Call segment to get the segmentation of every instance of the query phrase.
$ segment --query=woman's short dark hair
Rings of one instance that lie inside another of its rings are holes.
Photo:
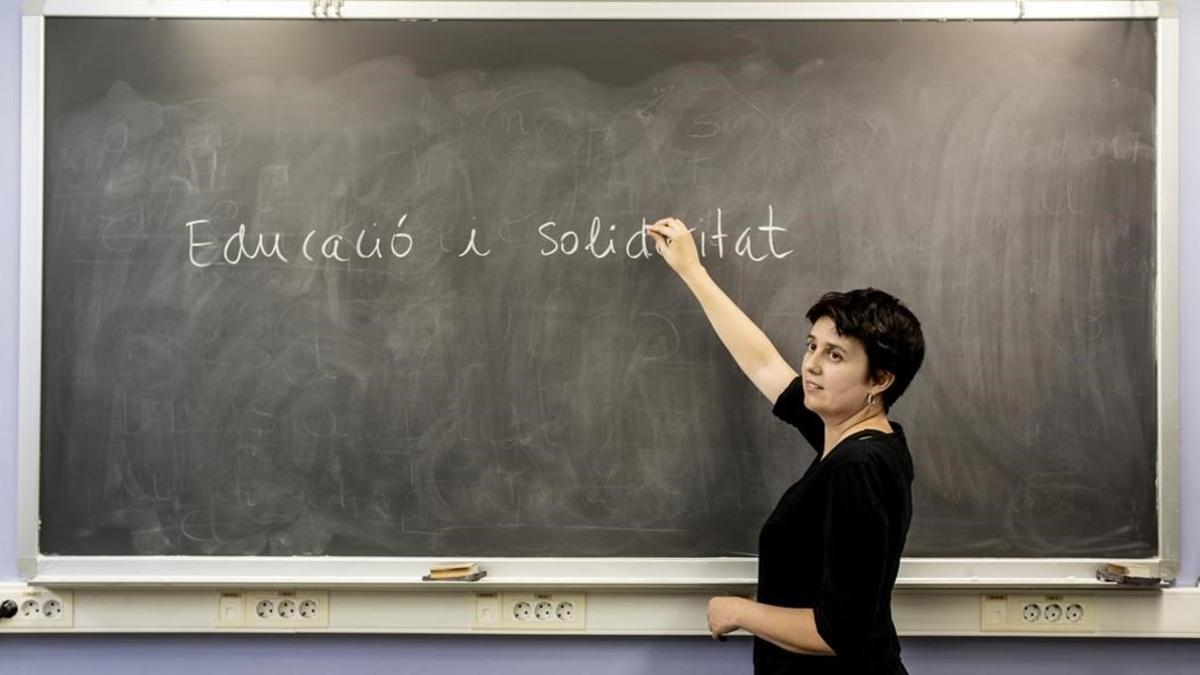
[[[813,323],[823,317],[831,318],[839,335],[856,338],[865,346],[868,360],[868,373],[877,378],[882,370],[892,373],[895,379],[890,387],[882,393],[884,404],[887,409],[903,394],[920,368],[924,355],[924,341],[920,323],[916,316],[895,297],[878,289],[867,288],[843,292],[828,292],[808,310],[806,317]]]

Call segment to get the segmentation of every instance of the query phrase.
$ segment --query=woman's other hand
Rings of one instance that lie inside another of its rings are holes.
[[[674,218],[665,218],[645,227],[647,231],[654,239],[656,252],[661,255],[676,273],[683,277],[703,269],[692,234],[683,222]]]
[[[737,618],[737,613],[742,603],[746,602],[746,598],[725,596],[711,598],[708,604],[708,609],[707,613],[709,630],[713,639],[724,640],[724,635],[740,628]]]

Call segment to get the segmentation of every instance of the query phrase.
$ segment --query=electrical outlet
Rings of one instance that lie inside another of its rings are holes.
[[[51,591],[46,589],[25,587],[11,589],[0,589],[0,606],[7,601],[16,606],[16,614],[8,619],[0,619],[0,631],[11,630],[24,630],[31,631],[72,628],[73,624],[73,593],[69,591]]]
[[[497,628],[527,631],[561,631],[584,630],[586,626],[586,596],[582,593],[535,593],[505,592],[498,594],[477,594],[474,628]],[[491,621],[492,612],[498,612],[499,621]],[[489,622],[481,621],[486,616]]]
[[[328,628],[329,601],[327,592],[307,591],[256,591],[247,593],[225,592],[218,594],[216,627],[223,628],[274,629],[305,628]]]
[[[981,595],[981,632],[1070,633],[1096,632],[1095,602],[1093,596],[1047,594],[1043,595]]]
[[[502,626],[501,607],[501,594],[497,592],[490,593],[476,593],[474,600],[474,612],[471,618],[471,629],[498,629]]]

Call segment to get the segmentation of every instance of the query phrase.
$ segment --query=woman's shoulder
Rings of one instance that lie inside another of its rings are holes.
[[[897,471],[908,474],[911,470],[911,460],[903,430],[898,424],[893,423],[893,433],[888,433],[877,430],[868,430],[856,433],[841,442],[823,461],[830,471],[843,472],[865,471],[891,473]]]

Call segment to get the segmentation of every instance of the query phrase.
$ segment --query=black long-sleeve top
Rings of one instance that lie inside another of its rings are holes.
[[[892,421],[893,434],[868,429],[845,438],[823,460],[824,428],[820,418],[805,407],[802,380],[798,376],[779,397],[772,412],[798,429],[818,454],[801,478],[787,490],[762,527],[759,540],[758,601],[769,605],[814,609],[816,629],[837,656],[812,656],[792,653],[755,637],[754,662],[756,675],[897,675],[906,673],[900,658],[900,646],[892,619],[890,600],[912,514],[911,491],[914,470],[902,428]]]

